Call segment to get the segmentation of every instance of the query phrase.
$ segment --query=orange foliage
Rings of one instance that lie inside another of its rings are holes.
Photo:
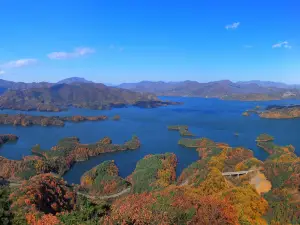
[[[29,225],[57,225],[61,223],[57,217],[50,214],[43,215],[40,219],[36,218],[35,214],[31,213],[29,213],[25,215],[26,219],[26,220]]]
[[[209,197],[205,197],[201,198],[197,207],[196,214],[188,224],[191,225],[235,225],[239,224],[238,219],[237,213],[235,209],[228,201],[219,199],[214,197],[208,196]]]
[[[134,194],[124,198],[116,200],[112,206],[112,215],[111,219],[115,221],[118,221],[124,224],[129,221],[134,221],[136,225],[143,224],[149,224],[153,221],[153,217],[154,215],[151,210],[151,209],[146,206],[153,204],[156,201],[152,193],[143,193],[141,194]]]

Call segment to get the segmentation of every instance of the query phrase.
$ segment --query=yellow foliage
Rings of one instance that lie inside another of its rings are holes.
[[[158,172],[157,176],[158,176],[157,182],[159,186],[163,187],[167,187],[170,183],[171,180],[172,182],[172,170],[170,169],[160,169]]]
[[[39,172],[43,172],[45,169],[45,165],[44,161],[40,160],[37,160],[35,164],[35,169]]]
[[[295,161],[295,157],[294,157],[290,154],[284,154],[282,155],[278,158],[277,162],[288,163],[294,162]]]
[[[213,156],[210,160],[208,164],[209,167],[212,168],[214,167],[221,171],[223,171],[224,167],[224,163],[226,159],[227,149],[223,149],[223,150],[219,155],[215,156]]]
[[[227,181],[222,174],[217,168],[212,168],[209,173],[205,180],[205,181],[200,184],[199,189],[204,195],[211,195],[219,192],[224,191],[232,187],[232,185],[227,182]]]
[[[93,184],[93,180],[92,177],[91,177],[87,175],[85,177],[84,175],[81,181],[81,184],[84,186],[91,186]]]
[[[266,200],[259,195],[255,190],[254,188],[249,185],[242,187],[236,187],[223,193],[222,192],[222,196],[228,200],[233,204],[237,211],[239,215],[239,221],[242,222],[247,222],[251,224],[258,225],[263,225],[267,224],[265,220],[262,217],[266,212],[268,208],[268,204]]]
[[[251,169],[253,167],[258,167],[262,165],[264,163],[256,158],[252,157],[252,158],[244,160],[244,161],[238,163],[235,167],[235,171],[242,171]]]

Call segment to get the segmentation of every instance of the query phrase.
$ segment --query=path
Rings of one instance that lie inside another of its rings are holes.
[[[77,192],[77,194],[85,197],[91,199],[97,199],[104,200],[118,197],[125,194],[129,193],[131,191],[131,187],[128,188],[123,190],[122,191],[115,194],[103,196],[100,196],[100,197],[88,195],[80,192]]]
[[[97,199],[95,198],[102,200],[110,199],[112,198],[116,198],[122,195],[129,193],[131,191],[131,187],[128,188],[123,190],[115,194],[103,196],[97,197],[99,196],[93,196],[89,195],[79,192],[77,192],[77,194],[85,197],[91,199]],[[14,182],[10,182],[9,185],[11,187],[16,187],[21,185],[21,183]]]

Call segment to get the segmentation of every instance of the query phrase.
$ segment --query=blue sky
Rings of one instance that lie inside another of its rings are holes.
[[[0,79],[29,82],[36,81],[49,81],[54,82],[67,77],[78,76],[98,82],[111,83],[134,82],[144,80],[162,80],[167,81],[196,80],[202,82],[225,79],[236,81],[258,79],[262,80],[283,81],[289,83],[300,83],[300,16],[296,14],[300,6],[297,0],[278,0],[274,1],[264,0],[209,0],[205,1],[193,0],[178,1],[138,0],[83,0],[46,0],[42,1],[32,0],[0,0]]]

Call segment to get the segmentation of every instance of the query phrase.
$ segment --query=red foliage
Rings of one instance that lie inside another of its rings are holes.
[[[26,213],[26,220],[29,225],[57,225],[61,223],[57,217],[50,214],[43,215],[40,219],[36,218],[36,215],[32,213],[28,213],[27,215]]]
[[[209,196],[207,197],[202,197],[199,201],[196,212],[195,216],[192,219],[188,224],[191,225],[221,225],[219,224],[226,225],[234,225],[238,224],[238,218],[237,213],[233,206],[227,201],[225,200],[221,200],[217,198]]]
[[[75,193],[67,188],[65,182],[62,180],[54,177],[50,174],[43,174],[32,177],[30,180],[24,182],[21,186],[12,193],[10,197],[13,203],[12,208],[25,210],[25,211],[33,213],[38,212],[55,214],[59,212],[68,211],[74,209],[75,199]]]

